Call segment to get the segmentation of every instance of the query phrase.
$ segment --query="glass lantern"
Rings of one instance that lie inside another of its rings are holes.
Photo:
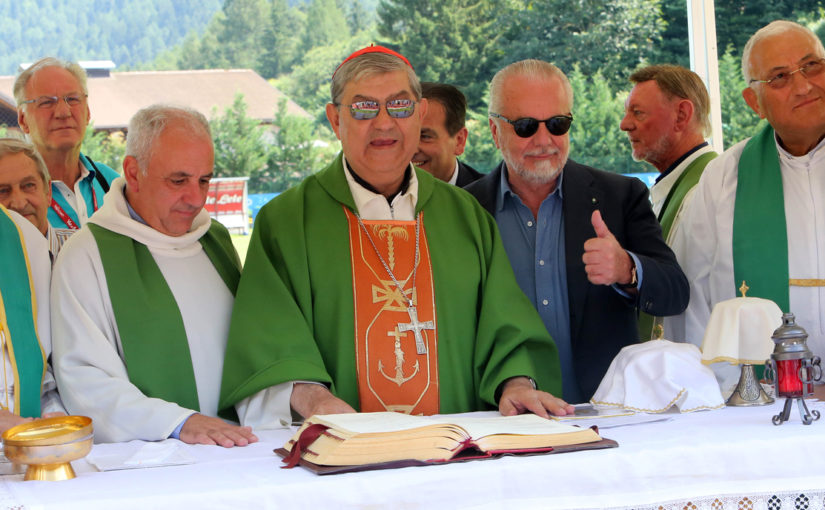
[[[793,402],[797,402],[803,424],[807,425],[820,418],[819,410],[809,411],[805,402],[804,398],[813,395],[813,382],[821,379],[822,372],[820,364],[820,357],[814,355],[807,347],[806,340],[808,336],[805,330],[796,324],[794,315],[790,313],[785,313],[782,318],[783,324],[773,333],[772,338],[776,345],[770,359],[766,361],[765,377],[768,383],[774,385],[776,397],[786,397],[786,401],[782,412],[772,418],[773,424],[778,425],[788,420]]]

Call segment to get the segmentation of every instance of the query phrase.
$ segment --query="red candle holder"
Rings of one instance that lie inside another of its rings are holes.
[[[788,420],[793,402],[797,402],[803,424],[807,425],[820,418],[819,410],[809,411],[803,398],[813,395],[813,382],[821,379],[822,372],[819,357],[812,354],[806,343],[807,335],[806,331],[795,323],[795,319],[793,313],[784,313],[782,319],[784,324],[773,333],[772,338],[776,345],[770,359],[766,361],[765,377],[768,383],[774,385],[776,397],[786,397],[786,401],[782,412],[772,418],[773,424],[778,425]]]

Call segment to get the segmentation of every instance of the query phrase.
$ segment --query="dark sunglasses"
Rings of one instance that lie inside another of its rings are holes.
[[[512,125],[517,136],[524,138],[528,138],[534,135],[537,131],[541,123],[544,123],[551,135],[560,136],[568,132],[574,117],[570,115],[557,115],[544,120],[539,120],[530,117],[522,118],[513,121],[499,114],[490,112],[489,116],[503,120]]]
[[[376,118],[379,112],[381,105],[376,101],[366,100],[352,103],[349,107],[352,117],[357,120],[366,120]],[[389,116],[393,118],[408,118],[414,113],[416,102],[410,99],[397,99],[386,102],[385,107]],[[335,106],[342,106],[336,103]]]

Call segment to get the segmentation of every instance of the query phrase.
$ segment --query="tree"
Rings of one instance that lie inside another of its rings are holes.
[[[265,169],[271,149],[264,139],[264,130],[259,125],[258,121],[247,116],[246,111],[247,107],[242,94],[237,94],[231,107],[226,108],[221,116],[213,112],[213,118],[210,122],[215,152],[215,177],[234,176],[248,176],[252,178],[257,174]]]
[[[483,104],[483,98],[488,83],[496,69],[495,49],[498,43],[499,31],[495,23],[496,13],[503,7],[503,0],[444,0],[440,2],[432,2],[428,0],[382,0],[377,9],[379,34],[387,40],[386,45],[396,48],[409,59],[419,78],[425,81],[445,82],[456,86],[464,92],[471,108],[477,108]]]
[[[577,0],[572,2],[564,0],[512,0],[511,9],[504,10],[496,26],[505,27],[502,39],[499,67],[526,58],[535,58],[552,62],[568,73],[577,64],[583,74],[590,76],[599,71],[612,87],[618,89],[624,87],[628,76],[640,64],[649,60],[660,41],[664,24],[661,18],[660,0]]]
[[[574,92],[573,114],[575,118],[570,130],[571,148],[571,157],[578,162],[601,169],[618,173],[651,172],[651,167],[643,163],[633,161],[627,136],[619,127],[624,114],[624,102],[628,91],[614,93],[599,70],[592,76],[586,76],[576,65],[568,77]]]
[[[723,141],[725,149],[746,138],[756,133],[757,128],[761,120],[745,102],[742,96],[742,90],[746,87],[741,72],[741,57],[735,56],[733,50],[730,46],[725,53],[719,60],[720,97],[722,120]]]
[[[122,162],[125,156],[125,138],[122,132],[116,132],[111,134],[104,131],[95,131],[93,124],[87,126],[82,144],[83,153],[93,161],[103,163],[118,172],[121,173]]]
[[[335,0],[311,0],[307,10],[307,18],[301,41],[301,48],[305,52],[317,47],[327,46],[350,35],[345,16],[337,4]]]
[[[282,99],[279,103],[273,123],[274,133],[274,141],[265,172],[258,173],[250,182],[250,189],[260,192],[279,192],[287,189],[323,167],[339,149],[338,144],[330,144],[325,140],[321,130],[317,129],[312,120],[287,114],[286,99]]]
[[[286,0],[273,0],[270,15],[270,21],[263,36],[263,53],[260,58],[260,74],[266,78],[273,78],[291,71],[293,66],[301,55],[299,51],[299,40],[294,34],[303,32],[306,22],[306,15],[297,9],[288,7]]]

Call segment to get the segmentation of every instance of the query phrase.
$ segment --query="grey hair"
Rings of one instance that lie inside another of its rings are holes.
[[[384,53],[375,52],[362,54],[342,64],[333,75],[330,86],[331,100],[334,105],[339,105],[346,84],[370,76],[402,70],[406,72],[410,87],[417,101],[422,97],[422,90],[420,82],[414,70],[402,60],[395,56]]]
[[[26,141],[16,138],[0,138],[0,160],[7,156],[15,154],[22,153],[34,162],[45,187],[50,185],[50,175],[47,167],[42,157],[37,151],[33,145]]]
[[[747,42],[744,48],[742,56],[742,74],[745,81],[749,87],[752,78],[751,67],[751,54],[754,46],[762,40],[794,30],[802,32],[807,35],[813,40],[816,47],[819,52],[820,56],[825,56],[825,49],[822,42],[811,29],[805,26],[788,20],[776,20],[763,27],[754,33]]]
[[[519,76],[529,80],[550,79],[555,78],[560,80],[569,98],[570,102],[569,108],[572,110],[573,103],[573,91],[570,83],[566,75],[558,67],[551,63],[535,59],[528,59],[512,63],[497,72],[491,81],[490,86],[490,100],[488,112],[500,113],[502,105],[501,90],[506,80],[511,77]]]
[[[85,71],[78,63],[66,61],[53,57],[44,57],[33,64],[19,74],[15,80],[13,87],[13,95],[18,106],[21,106],[26,99],[25,94],[25,87],[35,73],[45,68],[52,67],[58,67],[66,70],[76,78],[84,95],[88,95],[87,80],[87,76]]]
[[[139,110],[131,119],[128,126],[125,155],[136,158],[140,170],[145,176],[148,163],[152,155],[153,146],[156,140],[171,122],[181,122],[186,130],[195,133],[200,132],[211,140],[211,131],[208,121],[204,115],[197,111],[188,107],[163,104],[156,104]]]

